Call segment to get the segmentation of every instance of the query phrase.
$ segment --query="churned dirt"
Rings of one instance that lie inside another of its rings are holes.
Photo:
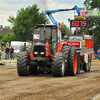
[[[72,76],[56,77],[52,77],[52,75],[50,74],[43,74],[35,76],[36,75],[32,76],[24,77],[19,77],[17,73],[17,69],[16,66],[4,67],[0,67],[0,100],[91,100],[95,95],[100,94],[100,61],[94,61],[93,63],[92,61],[91,71],[86,73],[75,75],[77,76]]]

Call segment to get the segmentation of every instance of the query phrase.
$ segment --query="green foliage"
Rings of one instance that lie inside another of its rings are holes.
[[[8,17],[10,18],[6,20],[9,20],[7,21],[11,23],[11,26],[13,26],[15,22],[15,17],[13,15]]]
[[[0,36],[0,42],[4,37],[5,39],[5,35],[1,33]]]
[[[0,42],[2,39],[2,42],[10,42],[14,40],[14,35],[12,34],[7,34],[7,36],[3,35],[5,34],[0,34]]]
[[[63,25],[61,24],[64,24],[64,30],[66,31],[66,34],[69,34],[70,32],[69,28],[65,25],[64,22],[60,23],[59,21],[58,25],[61,26]]]
[[[97,47],[99,43],[100,46],[100,17],[95,16],[91,16],[90,18],[91,20],[90,21],[89,28],[92,28],[93,32],[94,40],[94,46]],[[88,9],[95,9],[95,8],[100,10],[100,0],[85,0],[84,4],[87,8]]]
[[[22,9],[18,10],[16,20],[15,18],[14,26],[12,28],[15,36],[15,40],[22,41],[32,40],[33,26],[39,24],[43,24],[44,23],[44,19],[46,19],[47,23],[49,23],[49,21],[45,15],[45,13],[43,12],[40,13],[39,11],[39,7],[38,9],[36,4],[35,4],[30,7],[29,5],[28,7],[24,9],[25,8],[20,8]],[[23,34],[23,29],[26,29],[26,34]]]
[[[88,9],[94,9],[95,8],[100,9],[100,0],[85,0],[84,3],[84,4],[87,8]]]
[[[3,28],[7,29],[11,29],[11,27],[12,26],[8,25]]]
[[[88,30],[86,28],[80,27],[79,31],[82,33],[83,36],[85,33],[86,32],[86,35],[90,35],[89,34]],[[86,30],[87,30],[87,31],[86,31]]]

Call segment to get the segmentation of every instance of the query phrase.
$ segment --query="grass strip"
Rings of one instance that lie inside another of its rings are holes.
[[[4,65],[0,66],[1,67],[5,67],[16,66],[16,64],[14,65]]]

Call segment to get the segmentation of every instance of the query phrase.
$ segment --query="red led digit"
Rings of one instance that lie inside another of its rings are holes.
[[[80,25],[81,27],[83,22],[81,21],[80,21]]]
[[[72,22],[71,26],[75,26],[75,21],[72,21]]]
[[[75,24],[75,26],[79,26],[79,21],[76,21]]]
[[[86,26],[86,21],[83,21],[82,26]]]

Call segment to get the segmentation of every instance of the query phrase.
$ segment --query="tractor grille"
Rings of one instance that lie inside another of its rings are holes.
[[[41,55],[41,57],[45,57],[46,52],[45,45],[40,46],[42,45],[36,45],[35,44],[33,53],[36,58],[37,55]],[[36,53],[37,53],[37,54],[36,55]],[[44,54],[43,55],[43,53],[44,53]]]
[[[40,52],[44,52],[44,48],[45,50],[44,46],[35,46],[34,49],[34,51]]]

